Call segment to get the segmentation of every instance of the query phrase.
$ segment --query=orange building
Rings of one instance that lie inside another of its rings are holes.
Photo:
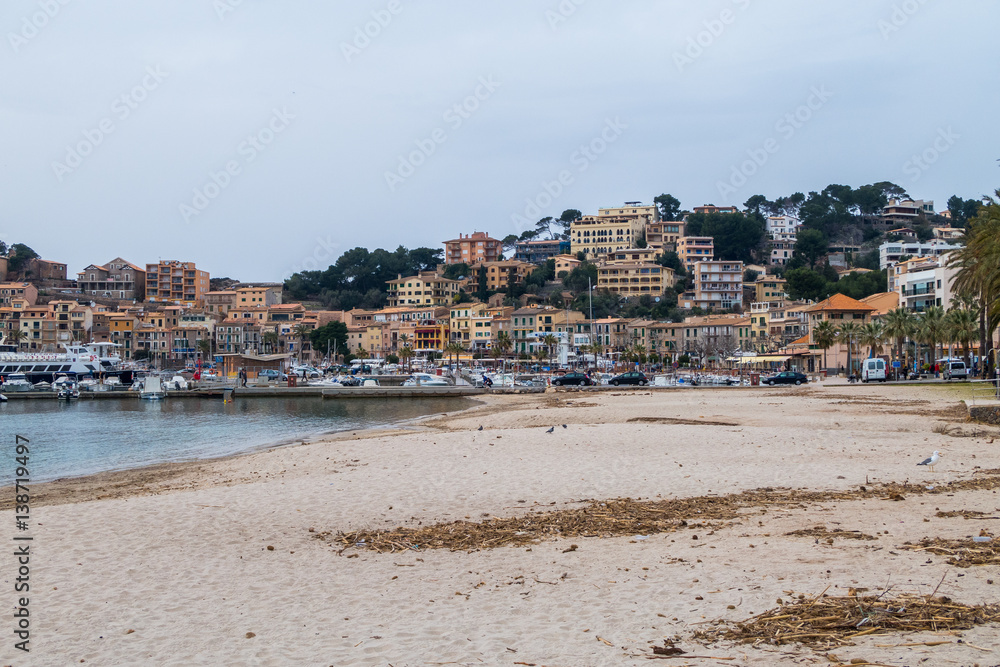
[[[205,293],[209,291],[209,272],[197,269],[194,262],[182,262],[174,260],[165,260],[158,263],[150,263],[146,265],[146,299],[151,302],[175,302],[192,306],[203,304]]]
[[[465,263],[470,265],[479,262],[494,262],[500,259],[502,252],[502,246],[500,241],[492,238],[485,232],[475,232],[470,235],[465,235],[453,240],[444,242],[445,248],[445,264],[456,264]]]

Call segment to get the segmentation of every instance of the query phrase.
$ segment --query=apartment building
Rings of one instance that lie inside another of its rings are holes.
[[[484,318],[488,307],[485,303],[467,303],[457,305],[451,308],[449,323],[451,342],[456,342],[467,346],[474,342],[473,322],[478,318]]]
[[[38,295],[38,290],[33,284],[26,282],[17,282],[15,283],[0,283],[0,307],[12,307],[14,300],[20,299],[25,301],[32,306],[36,304]]]
[[[192,306],[204,304],[204,294],[209,291],[209,283],[210,277],[207,271],[197,269],[195,262],[182,262],[174,260],[168,260],[157,263],[146,263],[146,297],[148,301],[162,303],[179,303]]]
[[[729,206],[719,207],[709,204],[693,208],[693,213],[698,214],[711,214],[715,213],[720,214],[732,214],[740,212],[736,206]]]
[[[268,307],[282,304],[282,295],[283,285],[279,283],[266,283],[262,284],[256,284],[240,285],[235,288],[235,298],[234,307],[259,306],[266,306]]]
[[[688,309],[698,307],[704,310],[717,309],[727,310],[737,306],[742,306],[743,284],[743,263],[719,260],[697,262],[694,266],[694,291],[683,294],[680,300],[680,307]]]
[[[127,300],[143,301],[145,296],[146,274],[144,269],[120,257],[116,257],[103,265],[91,264],[77,274],[77,280],[78,290],[83,293],[95,296]]]
[[[515,244],[514,260],[536,264],[540,264],[558,255],[569,253],[571,249],[571,241],[560,239],[542,240],[520,241]]]
[[[486,288],[491,291],[504,290],[508,289],[511,284],[520,284],[537,268],[535,264],[517,260],[502,261],[479,263],[473,265],[470,277],[470,290],[474,291],[478,290],[478,279],[480,267],[486,267]]]
[[[663,291],[674,284],[674,270],[657,265],[653,260],[657,252],[651,249],[617,251],[611,256],[612,258],[598,266],[598,287],[626,297],[633,297],[648,294],[652,296],[662,295]]]
[[[786,280],[778,277],[765,275],[757,278],[753,285],[754,289],[754,302],[781,302],[787,299],[785,291]]]
[[[721,362],[738,351],[753,349],[752,326],[750,318],[737,315],[724,315],[722,316],[696,317],[686,318],[683,324],[682,351],[704,363],[710,361]]]
[[[714,256],[714,241],[713,237],[696,237],[687,236],[678,238],[676,252],[681,263],[689,273],[693,272],[695,263],[712,260]]]
[[[914,312],[922,312],[932,306],[941,306],[947,311],[950,307],[953,294],[952,285],[958,269],[947,265],[946,257],[907,261],[897,265],[894,269],[903,267],[905,270],[898,274],[894,283],[894,290],[898,296],[900,306]]]
[[[769,216],[765,222],[767,233],[773,238],[779,236],[790,235],[793,239],[802,223],[799,219],[793,216],[783,215],[785,216]]]
[[[647,223],[659,221],[658,209],[654,206],[645,206],[637,202],[628,202],[624,207],[599,209],[598,216],[586,216],[572,223],[570,228],[571,254],[583,252],[587,258],[602,257],[620,250],[634,248],[645,233]]]
[[[770,252],[770,260],[769,262],[771,266],[785,266],[792,257],[794,253],[795,239],[794,235],[783,234],[779,234],[769,242]]]
[[[925,243],[909,242],[886,242],[879,246],[880,268],[884,270],[894,265],[903,257],[915,258],[938,257],[962,246],[937,239],[933,239]]]
[[[554,257],[555,269],[555,274],[558,279],[564,273],[570,273],[578,266],[582,263],[576,256],[569,254],[562,254]]]
[[[477,262],[491,262],[500,260],[502,253],[502,245],[500,241],[492,238],[485,232],[475,232],[470,235],[460,235],[459,238],[444,242],[445,248],[445,264],[458,264],[463,263],[471,265]]]
[[[204,293],[204,306],[207,312],[217,316],[221,319],[225,319],[230,311],[235,308],[237,294],[235,290],[221,290],[217,291],[209,291]]]
[[[415,276],[401,277],[388,283],[388,303],[389,307],[404,306],[451,306],[452,297],[459,293],[462,281],[446,279],[440,276],[434,271],[424,271]]]
[[[659,221],[646,224],[646,242],[648,247],[654,250],[659,254],[666,252],[676,251],[677,242],[681,237],[685,236],[685,230],[686,224],[682,221]]]
[[[882,223],[891,226],[912,226],[919,218],[934,215],[934,202],[922,200],[902,200],[892,199],[883,209],[881,216]]]

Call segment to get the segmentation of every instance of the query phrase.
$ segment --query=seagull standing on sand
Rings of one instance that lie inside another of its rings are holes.
[[[940,456],[940,451],[934,451],[932,456],[917,464],[919,466],[928,466],[929,469],[933,471],[933,467],[938,463]]]

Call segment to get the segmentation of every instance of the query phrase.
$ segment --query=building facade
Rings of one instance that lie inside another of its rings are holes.
[[[198,269],[194,262],[182,262],[174,260],[168,260],[157,263],[146,263],[146,297],[150,302],[183,304],[191,306],[202,305],[204,301],[204,294],[209,291],[209,272]]]
[[[77,283],[79,292],[90,295],[125,300],[143,301],[145,296],[146,278],[146,270],[120,257],[117,257],[103,265],[92,264],[77,274]]]
[[[502,253],[501,241],[491,238],[487,232],[475,232],[470,235],[460,235],[459,238],[444,242],[445,248],[445,264],[458,264],[463,263],[471,265],[477,262],[491,262],[500,260]]]

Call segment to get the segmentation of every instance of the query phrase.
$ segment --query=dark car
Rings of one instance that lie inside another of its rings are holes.
[[[796,372],[786,371],[762,379],[762,383],[771,386],[782,384],[789,384],[800,385],[808,382],[808,377],[804,374]]]
[[[551,383],[553,386],[566,386],[570,385],[583,386],[591,386],[595,384],[586,374],[578,372],[570,372],[558,377],[554,378]]]
[[[642,372],[628,372],[614,377],[610,380],[610,384],[616,386],[623,385],[635,385],[644,386],[648,384],[649,380]]]

